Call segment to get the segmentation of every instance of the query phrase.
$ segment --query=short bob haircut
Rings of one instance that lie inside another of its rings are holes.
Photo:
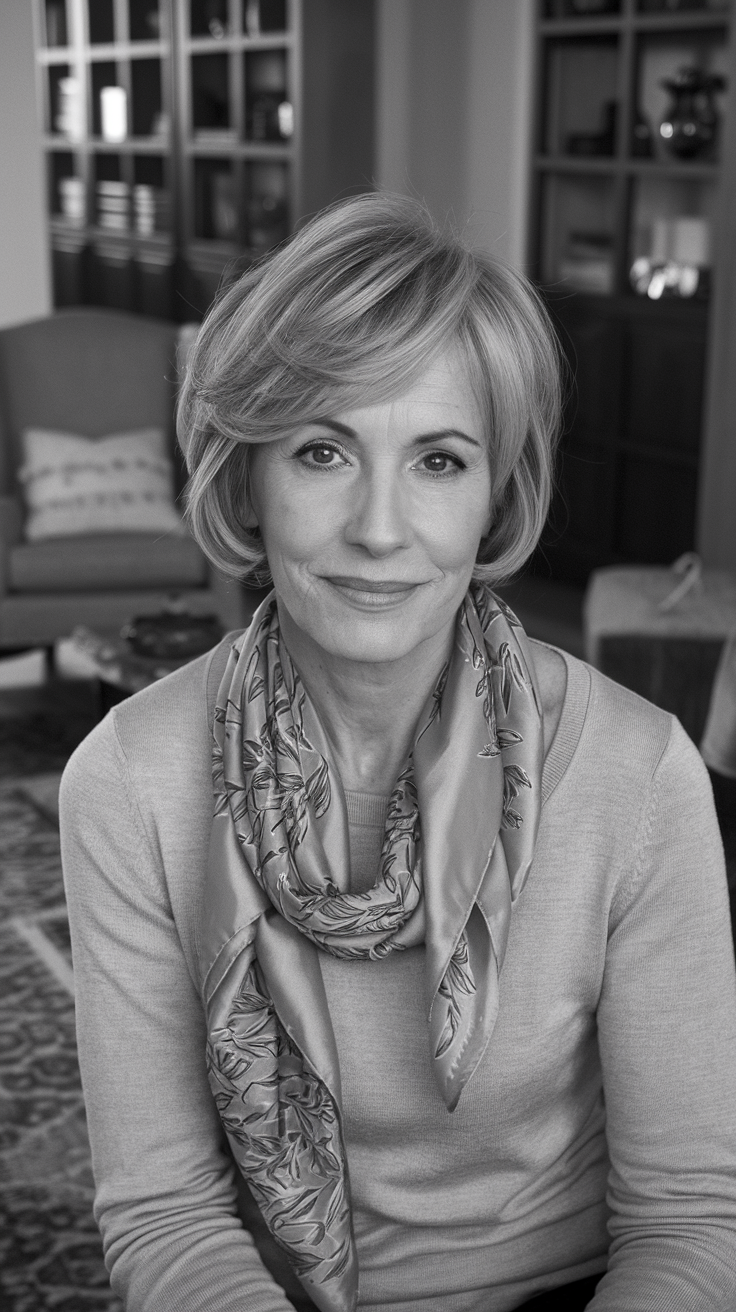
[[[210,560],[228,576],[264,583],[269,575],[259,530],[247,529],[249,455],[252,445],[281,438],[311,419],[399,396],[450,346],[459,346],[486,427],[492,483],[491,529],[480,545],[473,577],[495,585],[515,575],[533,552],[546,520],[551,492],[553,451],[560,418],[560,351],[545,308],[525,278],[489,256],[469,251],[454,235],[441,231],[418,201],[383,194],[367,194],[333,205],[306,224],[289,242],[249,270],[224,293],[210,311],[192,348],[178,406],[178,435],[188,466],[187,517],[194,536]]]

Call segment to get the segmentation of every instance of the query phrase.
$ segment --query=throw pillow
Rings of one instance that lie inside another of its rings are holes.
[[[183,534],[187,532],[174,503],[173,466],[166,449],[163,430],[153,428],[96,439],[32,428],[23,433],[24,463],[18,474],[27,510],[24,534],[29,541],[99,532],[161,532]]]

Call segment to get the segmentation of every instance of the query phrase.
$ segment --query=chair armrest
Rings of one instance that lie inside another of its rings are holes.
[[[0,596],[5,595],[8,587],[8,559],[10,548],[15,544],[21,541],[22,533],[23,511],[18,499],[9,495],[0,495]]]
[[[23,510],[19,499],[11,495],[0,495],[0,542],[7,545],[14,545],[22,540]]]

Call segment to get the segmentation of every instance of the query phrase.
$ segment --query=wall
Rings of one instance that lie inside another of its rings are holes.
[[[532,0],[378,0],[377,182],[380,188],[422,197],[438,220],[452,219],[474,245],[486,248],[523,268],[526,245],[528,150],[532,96]]]
[[[526,264],[533,95],[533,0],[472,0],[470,8],[467,133],[467,184],[466,201],[469,221],[475,241],[521,269]]]
[[[0,328],[48,313],[50,308],[50,279],[44,211],[42,159],[39,142],[35,88],[33,26],[30,0],[0,0],[0,200]]]

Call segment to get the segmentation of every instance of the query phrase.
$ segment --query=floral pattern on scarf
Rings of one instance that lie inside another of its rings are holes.
[[[340,957],[379,960],[390,952],[425,943],[430,1052],[440,1089],[450,1111],[487,1048],[499,1006],[498,984],[512,906],[529,871],[538,821],[542,750],[540,705],[523,631],[509,609],[486,588],[473,587],[457,617],[454,650],[420,716],[413,747],[390,798],[378,877],[372,890],[349,892],[349,850],[344,796],[324,732],[280,637],[276,599],[269,596],[231,652],[215,711],[213,765],[215,813],[208,879],[212,914],[203,936],[210,1084],[235,1157],[275,1238],[282,1245],[314,1302],[326,1312],[348,1312],[357,1300],[357,1262],[351,1228],[347,1166],[341,1127],[339,1064],[315,949]]]

